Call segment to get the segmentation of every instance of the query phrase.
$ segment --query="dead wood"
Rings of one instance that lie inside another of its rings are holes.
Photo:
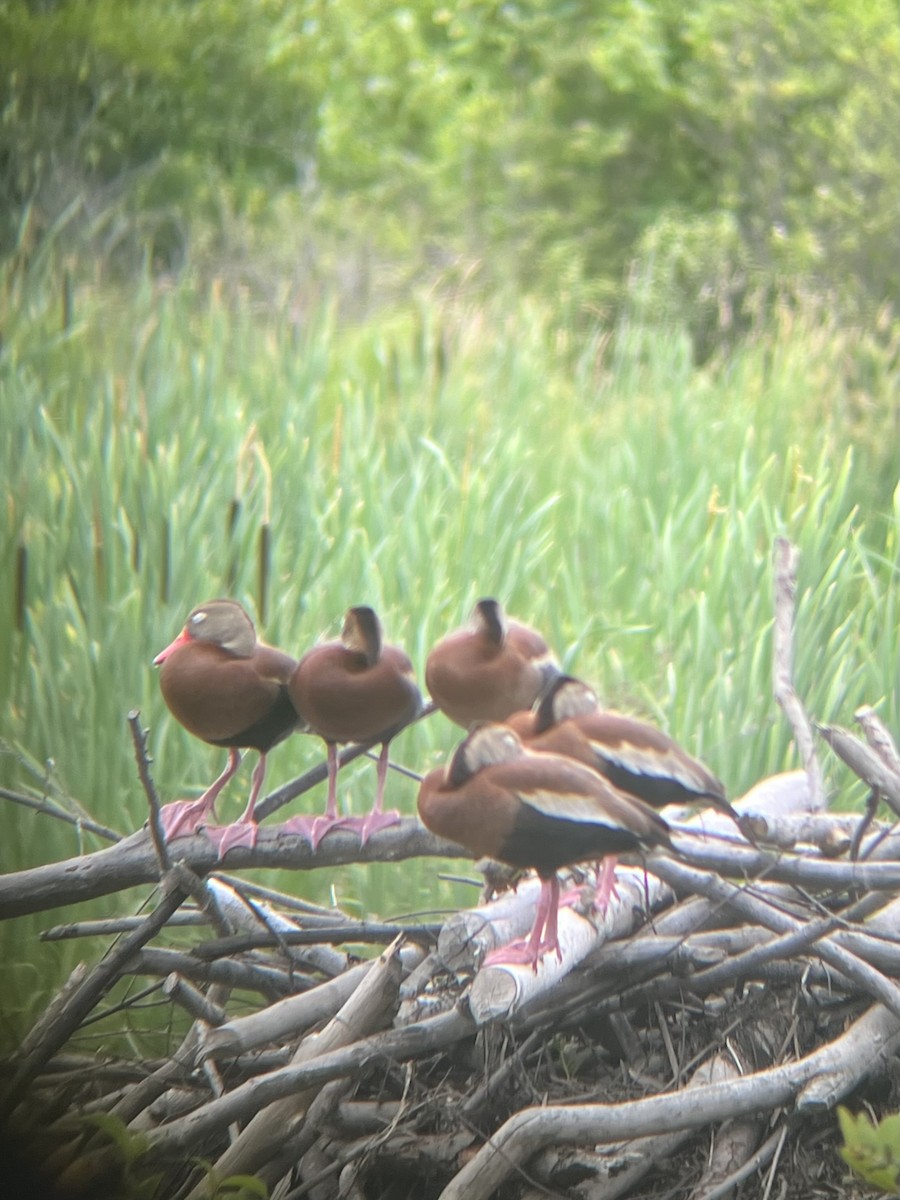
[[[301,1065],[366,1037],[389,1021],[399,1002],[398,992],[401,973],[398,942],[381,955],[370,971],[362,978],[341,1009],[323,1031],[304,1040],[294,1055],[292,1065]],[[230,1148],[216,1161],[215,1168],[222,1176],[253,1173],[264,1165],[272,1150],[305,1112],[317,1090],[313,1084],[309,1089],[295,1093],[257,1112]],[[205,1187],[192,1190],[189,1200],[200,1200]]]
[[[847,1090],[880,1067],[900,1045],[900,1019],[880,1006],[873,1006],[841,1037],[807,1057],[742,1078],[698,1087],[688,1094],[684,1091],[616,1105],[608,1104],[522,1110],[504,1124],[441,1193],[441,1200],[488,1200],[503,1181],[522,1163],[549,1144],[589,1145],[701,1127],[728,1117],[742,1117],[794,1102],[804,1107],[810,1102],[804,1094],[810,1088],[816,1097],[811,1104],[819,1105],[817,1084],[822,1079],[841,1079]]]
[[[113,846],[56,863],[0,876],[0,920],[89,900],[158,880],[159,864],[148,832],[142,829]],[[463,857],[465,853],[458,845],[435,837],[414,820],[406,819],[396,826],[376,832],[362,848],[355,833],[338,830],[329,833],[315,852],[301,836],[262,827],[255,848],[238,847],[228,851],[228,869],[265,868],[310,870],[362,862],[396,862],[415,857]],[[176,840],[178,858],[200,877],[218,869],[217,851],[202,834]]]

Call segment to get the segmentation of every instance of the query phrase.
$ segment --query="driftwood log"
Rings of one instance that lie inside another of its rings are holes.
[[[871,708],[857,714],[864,737],[809,721],[791,682],[794,554],[780,543],[776,553],[776,694],[796,733],[805,768],[763,780],[736,804],[756,845],[715,814],[674,821],[676,852],[620,867],[616,895],[603,915],[594,910],[592,872],[570,872],[583,900],[560,911],[561,960],[547,955],[536,972],[517,966],[481,967],[486,951],[529,928],[539,889],[529,879],[435,925],[363,922],[242,880],[243,868],[275,866],[304,870],[345,863],[463,854],[409,820],[374,835],[361,853],[356,836],[334,831],[314,855],[303,840],[264,828],[254,850],[235,849],[223,871],[202,835],[163,844],[137,715],[131,729],[151,811],[147,828],[94,853],[0,878],[0,916],[9,919],[145,884],[151,889],[144,914],[49,927],[46,939],[110,937],[101,961],[76,970],[2,1071],[0,1114],[15,1143],[43,1165],[44,1185],[66,1196],[134,1196],[198,1200],[218,1194],[327,1198],[627,1197],[703,1197],[840,1194],[845,1170],[835,1151],[833,1107],[852,1096],[888,1102],[900,1038],[900,836],[875,818],[878,798],[900,807],[900,755]],[[101,1016],[114,1029],[116,1015],[149,998],[171,1009],[171,1044],[156,1057],[92,1049],[84,1031]],[[828,812],[816,750],[826,743],[866,781],[875,798],[862,815]],[[318,779],[313,771],[267,800],[266,814]]]

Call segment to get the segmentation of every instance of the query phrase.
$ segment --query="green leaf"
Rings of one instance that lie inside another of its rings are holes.
[[[841,1155],[845,1162],[869,1183],[891,1194],[896,1194],[900,1185],[900,1113],[885,1117],[876,1126],[865,1111],[854,1117],[845,1107],[838,1107],[838,1118],[844,1143],[840,1150]]]
[[[144,1134],[134,1132],[118,1117],[113,1114],[100,1112],[87,1114],[81,1118],[85,1124],[94,1126],[114,1143],[125,1163],[131,1164],[150,1147],[150,1139]]]
[[[232,1175],[218,1182],[213,1193],[214,1200],[268,1200],[269,1192],[268,1186],[259,1178],[249,1175]]]

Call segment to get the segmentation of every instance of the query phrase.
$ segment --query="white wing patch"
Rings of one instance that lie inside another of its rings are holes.
[[[632,774],[654,778],[674,780],[688,790],[704,795],[708,789],[708,785],[686,766],[680,758],[668,752],[662,754],[658,751],[646,750],[628,743],[623,743],[619,749],[610,745],[593,742],[591,744],[598,759],[604,760]]]
[[[618,819],[613,814],[601,807],[596,798],[578,793],[563,793],[540,790],[519,789],[517,793],[524,804],[554,819],[569,820],[619,830],[634,832],[633,825]]]

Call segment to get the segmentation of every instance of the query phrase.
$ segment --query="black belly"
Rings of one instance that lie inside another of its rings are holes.
[[[622,829],[583,821],[555,818],[523,805],[512,829],[496,857],[512,866],[533,868],[543,875],[550,875],[563,866],[585,861],[593,861],[607,854],[620,853],[637,849],[642,846],[641,840],[634,834]]]
[[[632,772],[605,759],[599,759],[597,768],[616,788],[631,795],[636,796],[655,809],[660,809],[671,804],[678,805],[695,804],[706,795],[685,786],[673,778],[656,776]]]
[[[246,729],[228,738],[217,740],[213,743],[224,747],[253,748],[262,753],[266,753],[299,726],[299,717],[289,697],[286,687],[281,686],[277,700],[262,718]]]

